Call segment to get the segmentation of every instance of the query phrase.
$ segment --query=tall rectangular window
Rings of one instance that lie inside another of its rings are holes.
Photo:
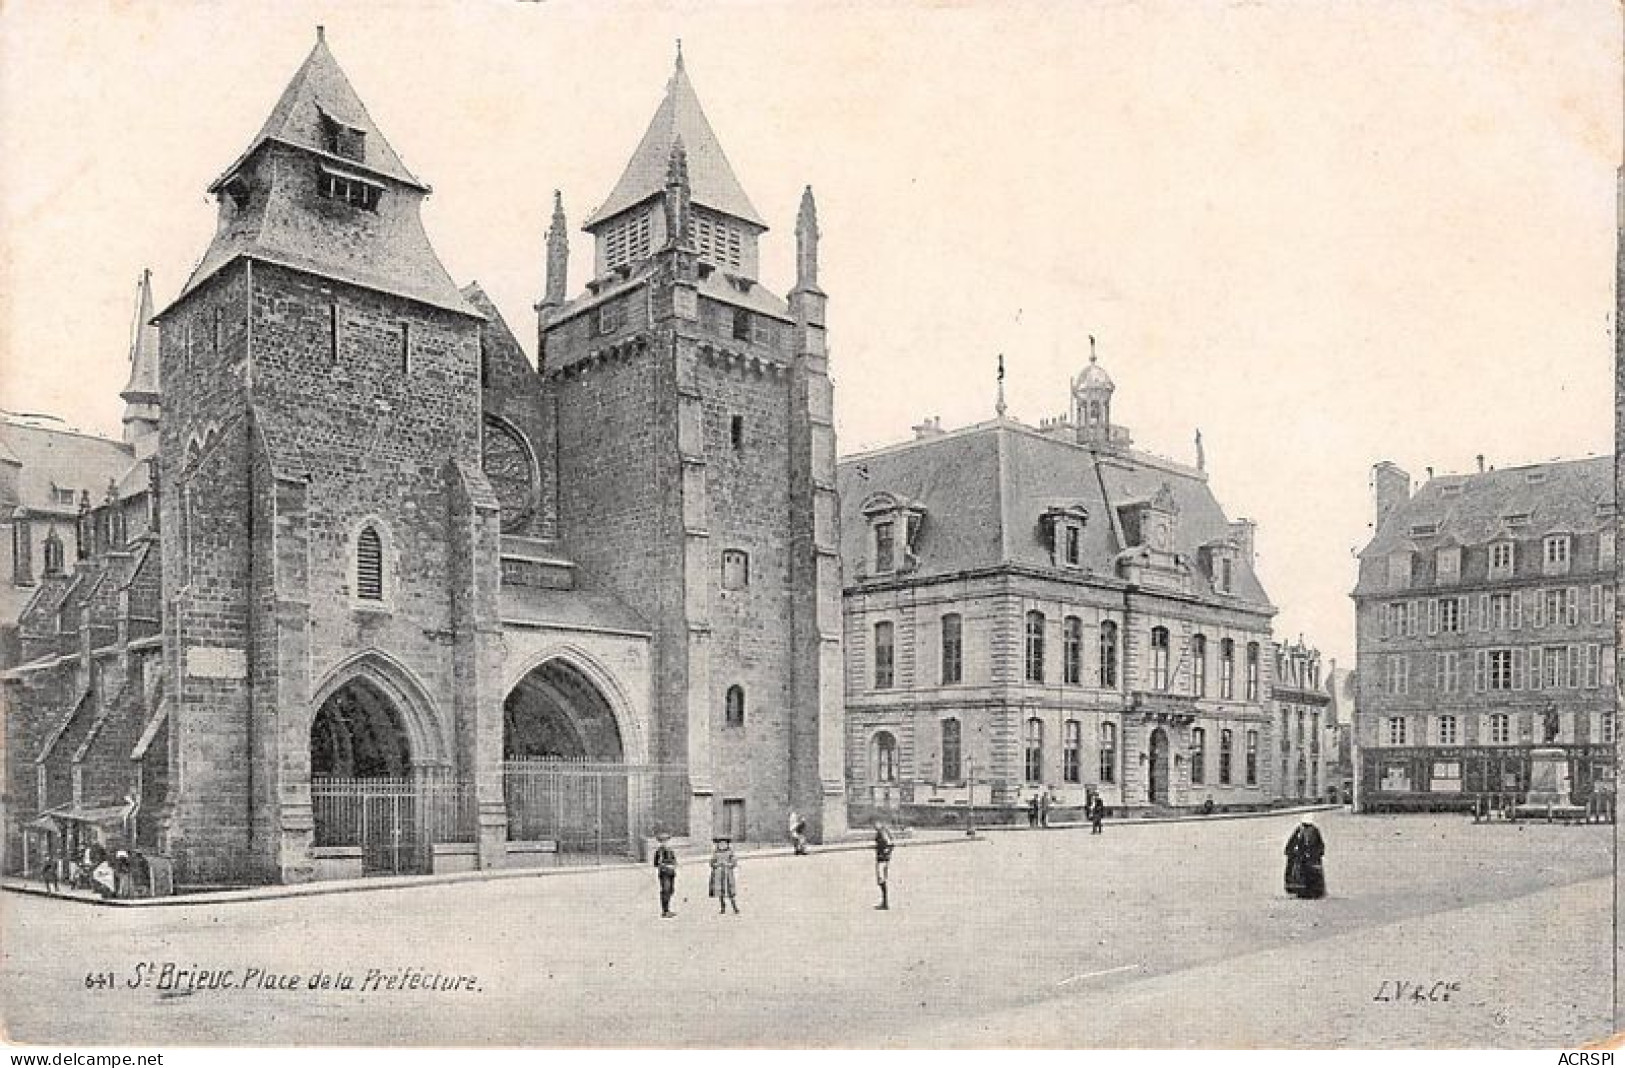
[[[1026,614],[1025,637],[1025,679],[1030,682],[1043,682],[1045,667],[1045,615],[1038,611],[1030,611]]]
[[[1207,673],[1207,640],[1204,634],[1195,634],[1192,640],[1192,695],[1198,697],[1205,697],[1207,693],[1206,677]]]
[[[943,783],[958,783],[963,781],[961,723],[956,717],[941,721],[940,754],[941,776]]]
[[[1257,786],[1258,779],[1259,732],[1255,729],[1251,729],[1246,732],[1246,750],[1245,783],[1249,786]]]
[[[1512,651],[1508,649],[1497,649],[1488,651],[1488,688],[1492,691],[1502,691],[1512,689],[1513,674],[1512,669],[1513,662]]]
[[[1081,782],[1081,724],[1076,720],[1067,720],[1064,726],[1063,749],[1063,782],[1075,784]]]
[[[1256,642],[1247,644],[1247,652],[1246,701],[1259,701],[1260,693],[1260,647]]]
[[[1463,629],[1461,621],[1462,611],[1462,599],[1455,597],[1446,597],[1439,600],[1439,631],[1445,633],[1458,633]]]
[[[890,689],[894,684],[894,624],[886,620],[874,625],[874,689]]]
[[[1081,619],[1075,616],[1066,616],[1063,625],[1063,683],[1070,685],[1081,685],[1083,670],[1083,629]]]
[[[1102,689],[1115,689],[1117,685],[1117,625],[1111,621],[1105,621],[1100,626],[1099,644],[1100,648],[1099,683]]]
[[[1191,733],[1191,747],[1190,758],[1191,762],[1190,779],[1192,785],[1203,785],[1205,781],[1206,761],[1205,743],[1206,729],[1201,727],[1193,727]]]
[[[1439,715],[1437,722],[1438,743],[1442,745],[1454,745],[1457,741],[1457,718],[1453,715]]]
[[[1491,744],[1504,745],[1510,742],[1510,716],[1505,713],[1492,713],[1489,718],[1489,737]]]
[[[1388,744],[1393,745],[1405,745],[1407,740],[1406,721],[1404,717],[1396,716],[1388,718]]]
[[[957,684],[963,681],[962,646],[962,617],[956,613],[948,613],[941,617],[941,679],[943,684]]]
[[[1026,722],[1025,745],[1025,779],[1030,785],[1043,782],[1043,723],[1037,718],[1029,718]]]
[[[400,325],[399,336],[399,365],[400,371],[403,375],[410,374],[412,370],[411,355],[412,351],[411,338],[411,323],[403,321]]]
[[[1117,727],[1112,723],[1101,723],[1099,730],[1099,781],[1103,784],[1114,784],[1116,780]]]
[[[1491,578],[1502,578],[1509,577],[1513,574],[1514,566],[1514,543],[1507,541],[1491,543],[1490,550],[1490,565],[1489,569]]]
[[[329,305],[328,340],[328,349],[327,356],[329,364],[336,364],[339,357],[341,335],[341,315],[339,306],[335,303]]]
[[[1229,638],[1223,638],[1220,644],[1220,698],[1227,700],[1233,699],[1234,666],[1234,641]]]
[[[1230,729],[1221,729],[1220,735],[1218,779],[1221,785],[1230,785],[1232,781],[1233,733]]]
[[[1158,692],[1166,692],[1169,687],[1169,672],[1170,636],[1167,628],[1158,626],[1151,629],[1150,639],[1152,658],[1151,688]]]
[[[1543,541],[1543,573],[1550,575],[1568,573],[1570,560],[1570,538],[1567,534],[1548,535]]]

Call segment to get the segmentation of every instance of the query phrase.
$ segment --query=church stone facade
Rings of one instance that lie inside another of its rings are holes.
[[[792,807],[823,837],[844,831],[839,572],[834,447],[814,204],[809,189],[796,222],[797,278],[786,300],[756,280],[756,245],[765,231],[707,122],[680,59],[655,117],[611,197],[587,222],[597,253],[584,292],[570,296],[563,204],[556,198],[534,369],[484,291],[451,282],[418,216],[428,187],[401,163],[320,38],[259,132],[209,189],[220,205],[217,234],[177,298],[151,318],[158,335],[131,402],[154,466],[147,525],[121,529],[71,570],[42,581],[19,625],[24,664],[8,673],[8,846],[51,833],[63,844],[110,836],[172,861],[181,883],[267,881],[532,863],[584,839],[631,849],[648,833],[778,838]]]

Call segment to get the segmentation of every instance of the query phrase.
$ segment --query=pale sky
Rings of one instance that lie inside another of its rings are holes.
[[[318,22],[378,125],[413,171],[436,189],[424,211],[429,234],[456,281],[480,280],[531,352],[550,192],[561,187],[573,226],[607,195],[659,101],[680,36],[691,78],[743,185],[767,221],[762,282],[783,293],[791,279],[793,216],[804,183],[817,191],[842,452],[902,440],[924,415],[956,427],[992,416],[996,355],[1005,353],[1010,414],[1032,423],[1066,409],[1068,378],[1087,361],[1089,333],[1118,386],[1114,412],[1143,448],[1189,462],[1201,427],[1213,485],[1228,514],[1257,519],[1260,575],[1280,611],[1275,630],[1352,661],[1354,552],[1370,533],[1369,465],[1390,458],[1416,474],[1469,470],[1480,451],[1497,466],[1602,453],[1610,447],[1615,171],[1621,157],[1621,20],[1612,0],[1461,3],[1236,2],[776,4],[404,3],[5,2],[0,28],[0,408],[56,413],[81,428],[117,434],[137,275],[150,266],[160,307],[174,296],[214,231],[206,185],[243,150],[311,46]],[[589,238],[573,241],[572,291],[587,277]]]

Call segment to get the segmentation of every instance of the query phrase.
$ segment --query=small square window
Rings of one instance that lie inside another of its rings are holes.
[[[738,414],[730,416],[730,445],[733,450],[738,451],[743,449],[745,441],[744,417]]]

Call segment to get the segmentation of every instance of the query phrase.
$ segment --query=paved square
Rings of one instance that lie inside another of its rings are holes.
[[[1476,826],[1457,816],[1325,816],[1330,897],[1315,903],[1288,898],[1281,889],[1282,848],[1293,817],[1112,827],[1098,838],[1080,830],[1023,831],[898,850],[892,865],[893,911],[878,913],[869,852],[741,859],[739,917],[715,915],[702,862],[681,868],[677,920],[660,920],[654,874],[641,868],[214,906],[112,910],[9,894],[4,899],[6,1029],[15,1040],[89,1043],[639,1045],[1564,1046],[1607,1033],[1610,1009],[1612,827]],[[230,989],[184,993],[124,985],[139,964],[233,971]],[[387,979],[405,969],[478,978],[475,991],[387,990]],[[353,990],[307,989],[316,971],[353,977]],[[1396,980],[1421,987],[1425,997],[1382,1000]],[[113,989],[86,989],[87,972],[112,972]],[[271,976],[296,976],[297,990],[264,989]]]

